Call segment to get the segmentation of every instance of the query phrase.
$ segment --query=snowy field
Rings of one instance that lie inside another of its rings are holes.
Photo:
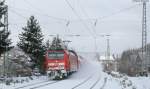
[[[32,80],[28,78],[15,78],[13,79],[18,80],[21,81],[22,79],[26,80],[21,82],[23,83],[16,83],[18,84],[12,83],[10,84],[12,85],[7,86],[4,84],[0,84],[0,89],[150,89],[150,78],[148,77],[130,77],[116,73],[114,72],[108,75],[108,74],[103,72],[102,69],[101,64],[95,60],[94,61],[94,57],[91,56],[91,57],[84,55],[84,59],[81,59],[81,61],[80,70],[77,72],[68,77],[67,79],[54,81],[55,80],[47,80],[49,79],[45,76],[39,77],[33,77],[33,80]]]

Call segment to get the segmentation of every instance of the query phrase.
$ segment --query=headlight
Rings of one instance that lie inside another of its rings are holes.
[[[54,63],[48,63],[48,66],[54,66],[56,64]]]
[[[59,65],[59,69],[64,69],[64,65]]]

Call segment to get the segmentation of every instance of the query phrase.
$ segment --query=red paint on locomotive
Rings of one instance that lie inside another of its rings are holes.
[[[66,77],[71,73],[77,71],[79,67],[78,57],[76,53],[72,50],[49,50],[46,52],[45,61],[44,65],[48,75],[53,77],[53,79],[57,77],[61,78]]]

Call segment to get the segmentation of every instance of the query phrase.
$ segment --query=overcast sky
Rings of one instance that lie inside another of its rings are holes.
[[[22,27],[26,25],[27,19],[32,15],[34,15],[38,20],[45,38],[45,40],[53,38],[48,35],[60,34],[59,35],[65,40],[69,40],[73,41],[68,46],[72,47],[78,51],[95,51],[95,49],[103,54],[106,50],[106,37],[102,37],[98,35],[107,34],[110,34],[110,43],[111,53],[119,53],[130,48],[137,48],[141,46],[141,33],[142,11],[142,6],[140,3],[136,3],[131,0],[68,0],[69,4],[68,5],[67,0],[6,0],[7,4],[9,7],[9,30],[12,32],[11,36],[14,46],[18,40],[18,34],[22,32]],[[148,38],[150,37],[149,34],[150,15],[149,13],[150,3],[147,3],[148,29]],[[82,35],[79,37],[69,37],[65,35],[67,34],[77,34]],[[95,44],[94,35],[97,35],[96,38],[96,43],[97,47],[96,49]],[[97,19],[97,21],[96,25],[94,25],[96,21]],[[68,27],[66,24],[69,22],[69,23]],[[150,42],[149,38],[147,42]]]

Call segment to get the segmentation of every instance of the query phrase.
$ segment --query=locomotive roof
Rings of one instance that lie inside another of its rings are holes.
[[[77,55],[77,53],[73,50],[69,50],[61,49],[57,49],[53,50],[55,49],[51,49],[47,51],[64,51],[73,53],[76,57]]]

